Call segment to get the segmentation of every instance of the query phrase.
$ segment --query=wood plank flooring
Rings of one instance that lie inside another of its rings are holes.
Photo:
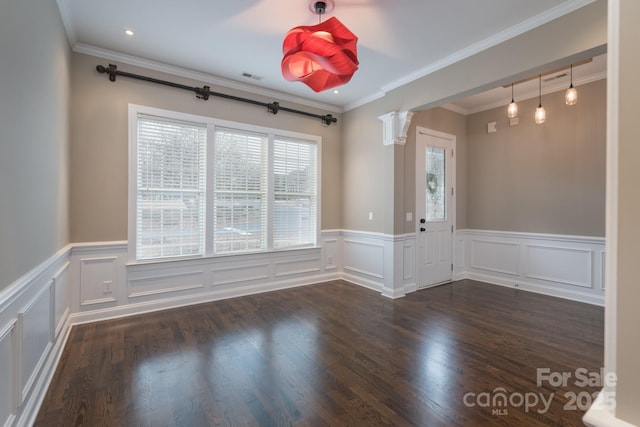
[[[74,327],[36,421],[37,426],[443,426],[580,426],[586,400],[601,387],[581,387],[575,369],[598,372],[603,363],[603,308],[466,280],[410,294],[399,300],[390,300],[373,291],[338,281],[181,308]],[[537,368],[572,375],[565,384],[537,383]],[[542,401],[526,410],[523,399],[532,403],[534,395],[551,401],[547,411]],[[577,410],[564,408],[577,402]]]

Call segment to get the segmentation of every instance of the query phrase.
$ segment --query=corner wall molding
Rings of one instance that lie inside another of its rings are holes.
[[[383,143],[385,146],[394,145],[405,145],[408,131],[412,117],[414,113],[409,111],[398,112],[394,111],[377,117],[383,122]]]

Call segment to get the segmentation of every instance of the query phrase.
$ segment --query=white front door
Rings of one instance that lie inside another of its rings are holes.
[[[449,282],[453,279],[453,240],[455,224],[455,136],[423,128],[417,126],[416,145],[416,206],[417,270],[418,289]]]

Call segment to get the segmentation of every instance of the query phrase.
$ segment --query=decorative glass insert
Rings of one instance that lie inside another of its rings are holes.
[[[426,218],[428,222],[446,221],[446,191],[445,193],[446,184],[445,180],[446,174],[446,150],[442,148],[432,147],[427,147],[426,158]]]

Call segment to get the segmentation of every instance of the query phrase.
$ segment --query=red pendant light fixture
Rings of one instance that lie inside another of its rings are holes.
[[[283,42],[283,59],[281,65],[282,74],[286,80],[303,82],[316,92],[319,92],[348,83],[357,69],[359,64],[357,57],[357,37],[336,18],[332,18],[313,26],[300,26],[292,28],[286,35]],[[312,1],[309,8],[320,17],[334,4],[330,1]]]

